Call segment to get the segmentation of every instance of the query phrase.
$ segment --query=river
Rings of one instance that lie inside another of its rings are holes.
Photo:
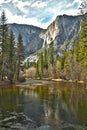
[[[33,87],[33,86],[29,88],[23,87],[18,87],[14,86],[8,87],[1,87],[0,90],[0,130],[87,130],[87,91],[84,87],[80,85],[76,86],[75,83],[73,86],[72,83],[50,83],[52,84],[37,85]]]

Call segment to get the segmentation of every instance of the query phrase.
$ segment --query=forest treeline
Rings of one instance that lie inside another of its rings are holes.
[[[85,6],[87,7],[87,2],[87,1],[83,0],[82,4],[81,5],[81,18],[82,18],[80,31],[79,34],[79,38],[78,36],[75,40],[75,45],[73,51],[71,51],[65,52],[63,56],[55,55],[54,45],[53,41],[49,46],[46,44],[45,43],[45,47],[40,50],[38,56],[39,54],[39,58],[37,62],[32,63],[27,62],[25,63],[23,62],[25,58],[23,42],[21,34],[18,35],[17,41],[15,41],[15,37],[12,31],[13,30],[10,30],[7,23],[7,19],[4,11],[3,10],[0,19],[0,80],[2,81],[6,79],[10,81],[10,83],[12,83],[16,81],[19,81],[21,76],[23,76],[29,78],[40,78],[38,79],[47,78],[51,78],[49,79],[56,78],[60,78],[66,80],[70,80],[75,81],[82,80],[86,82],[84,83],[87,83],[87,8]],[[85,8],[86,9],[86,11],[84,13]]]
[[[74,45],[75,45],[73,50],[71,51],[65,52],[63,56],[55,55],[54,47],[54,43],[53,42],[48,46],[46,43],[45,46],[40,52],[39,55],[39,59],[36,64],[28,63],[26,64],[27,68],[30,67],[27,72],[29,77],[48,78],[60,78],[65,80],[69,80],[76,81],[81,80],[85,81],[86,84],[87,80],[87,8],[85,8],[85,6],[87,7],[87,1],[83,0],[80,10],[81,10],[81,15],[80,15],[82,20],[81,22],[81,26],[79,34],[79,38],[78,36],[74,41],[75,42]]]
[[[19,80],[20,72],[22,68],[22,62],[24,58],[24,51],[23,42],[21,34],[18,35],[17,41],[15,41],[15,37],[12,31],[13,30],[10,30],[7,23],[7,19],[4,11],[3,10],[0,18],[0,79],[1,81],[6,80],[6,79],[10,81],[11,85],[14,81],[18,81]]]

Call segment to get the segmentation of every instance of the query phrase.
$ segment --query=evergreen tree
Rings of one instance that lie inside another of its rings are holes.
[[[8,36],[9,32],[8,34],[9,30],[8,32],[7,20],[4,10],[1,15],[0,24],[0,39],[1,51],[1,55],[2,59],[1,57],[2,64],[1,69],[1,77],[2,81],[3,79],[6,75],[6,70],[7,72],[6,67],[6,54],[7,48]]]
[[[54,51],[53,42],[52,42],[49,47],[50,53],[50,62],[52,65],[53,68],[54,64]]]
[[[39,65],[38,61],[39,63],[39,59],[36,64],[36,77],[40,76],[39,75]]]
[[[87,69],[87,15],[86,13],[83,17],[81,26],[80,35],[80,39],[78,49],[78,61],[81,62],[84,69]]]
[[[21,34],[18,35],[17,48],[17,80],[19,80],[20,72],[22,69],[22,62],[24,59],[24,49],[23,42]]]
[[[69,52],[65,52],[63,58],[62,56],[61,65],[61,69],[64,70],[65,74],[67,71],[67,63],[69,56]]]
[[[38,72],[40,78],[42,78],[43,72],[43,52],[41,52],[40,55],[38,62],[38,63],[37,67],[39,68],[37,68]]]
[[[15,40],[14,35],[11,29],[9,37],[9,47],[8,51],[9,49],[8,54],[8,77],[10,81],[11,85],[12,84],[15,72],[15,68],[14,63],[16,66],[15,61],[15,46],[14,48],[15,44]]]
[[[44,59],[43,63],[44,61],[44,66],[43,66],[47,71],[48,69],[48,52],[46,46],[44,49],[44,54],[43,54],[44,56],[43,61]]]

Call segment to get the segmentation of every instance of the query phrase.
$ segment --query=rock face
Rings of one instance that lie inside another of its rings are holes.
[[[47,29],[47,30],[43,37],[44,37],[45,41],[45,44],[46,42],[48,46],[49,44],[53,43],[55,50],[55,52],[59,54],[63,54],[66,51],[72,50],[75,43],[74,42],[76,37],[78,37],[78,32],[79,34],[81,20],[80,16],[70,16],[65,15],[61,16],[57,16],[56,20],[50,25],[49,26]]]
[[[16,39],[17,39],[19,33],[21,33],[23,40],[23,41],[25,48],[26,55],[28,56],[33,53],[45,46],[45,42],[48,45],[52,43],[53,43],[55,49],[55,53],[58,54],[62,54],[66,51],[72,50],[74,46],[75,42],[74,42],[76,37],[78,37],[78,34],[80,29],[81,17],[79,16],[71,16],[63,15],[61,16],[57,16],[55,20],[56,21],[52,21],[54,22],[48,26],[47,30],[46,30],[36,27],[28,25],[12,24],[9,25],[9,26],[13,31],[15,35]]]
[[[39,36],[40,34],[43,30],[43,29],[29,25],[17,24],[13,23],[15,24],[9,24],[9,28],[12,29],[13,32],[15,36],[17,42],[18,34],[21,33],[23,41],[24,46],[25,48],[25,52],[26,56],[27,56],[35,52],[41,48],[43,44],[43,38],[42,40]]]

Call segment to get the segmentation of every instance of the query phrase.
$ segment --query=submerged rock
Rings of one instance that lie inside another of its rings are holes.
[[[41,126],[35,130],[50,130],[50,126],[48,125],[43,125],[45,126]]]
[[[12,116],[12,117],[5,118],[5,119],[0,121],[0,123],[4,123],[2,124],[6,123],[11,122],[16,120],[16,116]]]

